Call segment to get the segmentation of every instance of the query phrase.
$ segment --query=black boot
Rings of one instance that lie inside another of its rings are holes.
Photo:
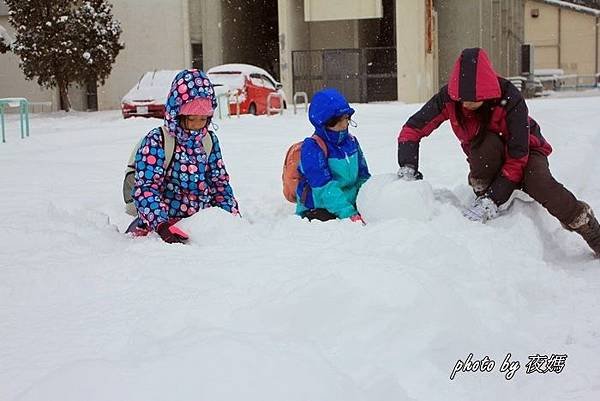
[[[146,224],[138,217],[136,217],[129,226],[125,232],[126,233],[131,234],[134,236],[145,236],[149,234],[149,230]]]
[[[581,214],[575,218],[573,222],[569,225],[569,229],[580,234],[590,247],[595,253],[596,257],[600,257],[600,225],[594,215],[593,211],[589,205],[582,201],[583,209]]]

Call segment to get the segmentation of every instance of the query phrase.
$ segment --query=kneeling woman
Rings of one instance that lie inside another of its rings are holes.
[[[315,133],[312,137],[306,138],[302,144],[299,169],[302,176],[296,191],[297,204],[296,214],[309,219],[316,219],[322,221],[347,218],[364,223],[356,208],[356,198],[359,189],[370,176],[366,161],[357,139],[349,133],[348,128],[351,116],[356,112],[349,105],[345,98],[336,89],[324,89],[314,95],[309,108],[309,120],[315,128]]]
[[[419,171],[419,143],[422,138],[428,136],[445,120],[449,120],[469,163],[470,170],[468,181],[477,196],[471,206],[462,211],[465,217],[474,221],[484,222],[498,216],[498,207],[508,201],[513,191],[520,188],[538,202],[568,230],[580,234],[596,254],[600,257],[600,226],[589,205],[580,200],[553,177],[549,169],[548,157],[553,149],[542,135],[539,125],[529,115],[527,106],[519,90],[509,81],[497,75],[485,51],[479,48],[464,49],[456,62],[448,83],[406,122],[399,135],[398,142],[398,161],[400,168],[398,174],[404,181],[423,178]]]
[[[229,177],[225,169],[217,136],[207,129],[216,104],[213,86],[205,74],[198,70],[184,70],[177,74],[172,84],[165,107],[164,127],[155,128],[148,133],[138,149],[135,159],[136,179],[132,194],[138,216],[126,231],[136,236],[145,235],[154,230],[166,243],[183,243],[188,239],[186,234],[174,226],[177,221],[193,215],[201,209],[216,206],[238,216],[238,205],[229,182]],[[165,165],[165,144],[164,135],[169,135],[176,139],[170,165]]]

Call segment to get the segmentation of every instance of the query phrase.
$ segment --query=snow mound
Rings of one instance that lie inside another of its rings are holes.
[[[427,181],[418,181],[408,182],[399,179],[396,174],[384,174],[371,177],[361,188],[357,198],[357,208],[365,220],[369,223],[394,219],[405,219],[417,221],[426,221],[432,218],[435,199],[433,189]]]
[[[190,238],[195,239],[199,242],[204,242],[208,236],[214,242],[213,238],[217,232],[220,238],[218,242],[221,240],[226,241],[237,234],[247,223],[240,218],[235,216],[217,207],[212,207],[201,211],[190,217],[180,221],[176,225],[190,235]]]

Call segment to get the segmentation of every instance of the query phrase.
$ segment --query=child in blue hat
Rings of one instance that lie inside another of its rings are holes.
[[[350,106],[344,96],[335,89],[324,89],[314,94],[309,109],[309,120],[315,128],[315,135],[304,140],[301,150],[300,164],[298,168],[302,175],[296,191],[297,199],[296,214],[305,218],[323,221],[348,218],[365,224],[356,207],[356,199],[359,189],[370,177],[366,161],[358,141],[348,130],[351,118],[355,111]]]

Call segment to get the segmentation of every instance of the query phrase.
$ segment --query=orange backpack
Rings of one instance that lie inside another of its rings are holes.
[[[296,203],[296,190],[302,176],[298,169],[299,164],[300,164],[301,150],[303,142],[296,142],[287,151],[283,167],[282,179],[283,183],[283,194],[288,201],[292,203]],[[317,143],[323,152],[326,159],[328,155],[327,147],[322,138],[315,134],[311,136]],[[302,201],[305,202],[306,190],[302,195]]]

